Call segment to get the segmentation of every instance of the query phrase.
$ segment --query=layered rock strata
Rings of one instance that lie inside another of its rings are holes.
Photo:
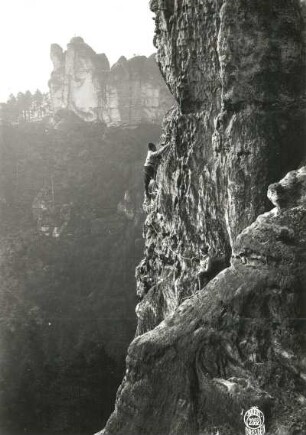
[[[137,56],[128,60],[122,56],[117,63],[111,67],[105,54],[98,54],[79,37],[74,37],[69,43],[65,52],[58,44],[51,45],[51,59],[54,67],[49,83],[52,105],[55,112],[61,109],[67,109],[74,112],[85,121],[103,121],[109,126],[126,125],[131,126],[146,122],[160,124],[163,116],[174,103],[173,99],[161,77],[153,55],[148,58],[144,56]]]
[[[165,119],[161,145],[170,145],[159,167],[155,197],[146,206],[148,213],[144,229],[145,257],[137,270],[137,292],[141,302],[137,305],[138,325],[137,335],[128,352],[126,376],[118,393],[115,411],[104,430],[103,434],[243,434],[243,411],[252,406],[260,406],[266,415],[269,434],[284,434],[305,431],[305,344],[303,340],[305,295],[305,193],[305,168],[291,173],[281,182],[270,187],[269,196],[277,207],[273,211],[266,195],[268,187],[297,167],[305,155],[305,56],[302,14],[298,0],[257,0],[250,2],[242,0],[151,0],[151,7],[156,16],[155,44],[158,50],[157,59],[162,73],[179,105]]]

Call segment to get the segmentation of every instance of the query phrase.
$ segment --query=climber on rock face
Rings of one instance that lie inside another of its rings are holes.
[[[151,196],[149,189],[150,182],[151,180],[155,180],[157,168],[161,157],[164,152],[168,149],[169,145],[169,144],[165,145],[165,146],[158,150],[156,149],[156,145],[152,143],[148,143],[148,152],[146,160],[144,166],[144,178],[145,190],[146,198],[150,200]]]

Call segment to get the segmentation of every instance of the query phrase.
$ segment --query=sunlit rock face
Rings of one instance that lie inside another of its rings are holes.
[[[266,414],[268,431],[274,435],[306,432],[305,345],[304,337],[305,273],[303,266],[306,257],[305,228],[305,168],[286,174],[299,166],[305,155],[305,49],[303,39],[304,26],[300,2],[296,0],[255,0],[249,3],[242,0],[150,0],[151,9],[155,13],[157,58],[162,74],[178,104],[165,118],[161,143],[169,146],[159,166],[153,199],[144,205],[148,215],[144,226],[145,256],[136,271],[139,302],[136,311],[138,318],[137,336],[129,348],[126,376],[118,393],[115,410],[104,430],[103,434],[171,434],[234,435],[244,433],[243,414],[250,406],[259,406]],[[269,197],[276,207],[273,211],[267,193],[270,184]]]
[[[160,123],[166,111],[175,103],[161,77],[154,57],[137,56],[129,60],[123,57],[111,68],[108,60],[105,54],[97,54],[79,37],[74,37],[69,44],[65,52],[56,44],[51,45],[51,58],[54,68],[49,83],[52,105],[55,112],[61,109],[71,110],[84,120],[89,121],[101,121],[111,126],[118,125],[138,125],[142,122]]]

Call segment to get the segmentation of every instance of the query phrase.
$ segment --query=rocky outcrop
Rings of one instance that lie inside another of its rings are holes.
[[[145,224],[145,257],[137,269],[137,291],[140,301],[137,307],[138,324],[137,337],[129,347],[126,376],[117,395],[116,408],[103,434],[235,434],[244,432],[243,409],[258,405],[265,412],[269,433],[277,435],[305,432],[305,344],[302,337],[306,287],[303,269],[306,254],[305,195],[305,168],[291,173],[279,183],[274,184],[289,171],[297,168],[305,153],[305,55],[302,14],[298,0],[256,0],[248,3],[243,0],[151,0],[151,7],[156,16],[155,44],[158,50],[157,59],[162,73],[179,105],[165,119],[161,143],[170,145],[158,169],[156,194],[146,208],[148,214]],[[270,184],[269,197],[277,207],[272,211],[266,193]]]
[[[129,60],[122,56],[112,69],[105,54],[98,54],[79,37],[74,37],[69,43],[65,52],[58,44],[51,45],[51,58],[54,68],[49,83],[52,105],[55,112],[61,109],[71,110],[84,120],[89,121],[101,120],[109,126],[120,125],[138,125],[142,122],[147,122],[160,124],[163,116],[174,103],[172,97],[162,79],[156,64],[154,55],[148,58],[144,56],[137,56]]]
[[[171,149],[160,166],[158,176],[159,191],[151,205],[145,225],[146,256],[138,271],[138,295],[144,298],[138,309],[141,332],[153,328],[186,297],[190,295],[204,283],[203,271],[207,254],[215,260],[209,278],[228,265],[233,241],[242,230],[270,207],[266,195],[269,184],[277,180],[289,170],[296,168],[302,157],[305,139],[303,43],[301,37],[302,25],[297,4],[253,2],[251,9],[240,2],[202,2],[197,3],[179,2],[169,17],[156,1],[151,4],[156,13],[158,58],[161,69],[180,106],[169,115],[165,122],[162,143],[170,143]],[[161,296],[162,303],[156,305],[156,292]],[[197,32],[188,26],[189,22],[196,23]],[[202,282],[197,279],[198,274],[203,277]]]
[[[292,434],[306,431],[306,404],[305,324],[303,320],[305,315],[306,207],[306,166],[297,171],[292,172],[279,183],[270,186],[269,195],[277,207],[260,217],[249,227],[241,233],[234,245],[231,266],[223,271],[202,290],[182,303],[178,309],[153,330],[134,339],[128,351],[126,376],[119,392],[115,412],[108,423],[105,434],[222,434],[227,435],[244,433],[243,412],[253,406],[259,406],[266,415],[268,434]]]

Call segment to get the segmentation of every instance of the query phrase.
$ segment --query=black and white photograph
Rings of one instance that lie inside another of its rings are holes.
[[[306,0],[0,0],[0,435],[306,435]]]

